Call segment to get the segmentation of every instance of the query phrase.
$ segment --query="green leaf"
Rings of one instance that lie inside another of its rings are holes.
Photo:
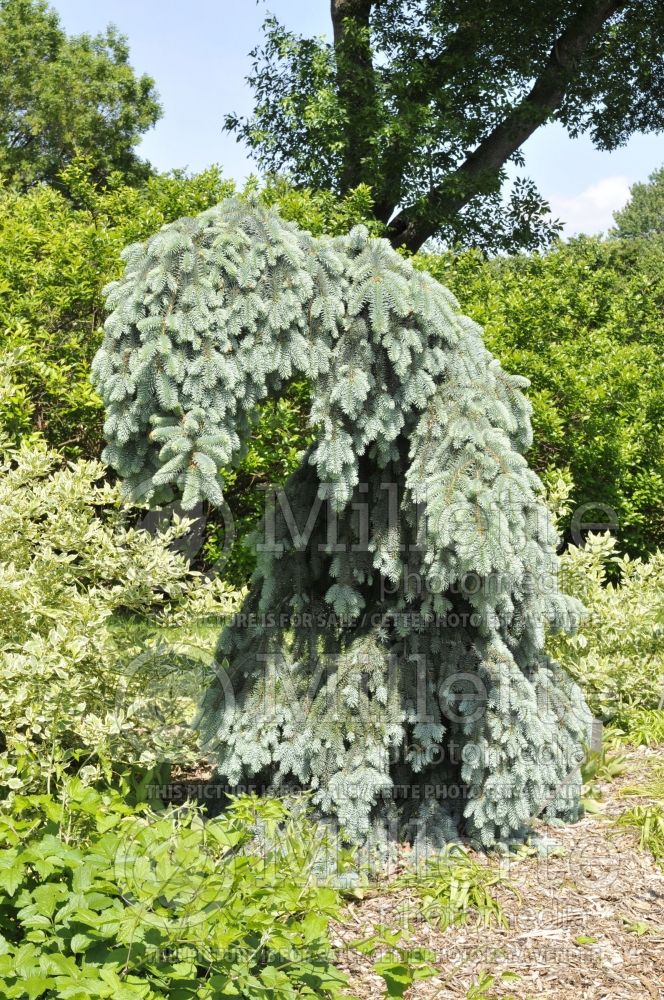
[[[56,985],[56,981],[50,977],[39,975],[31,975],[21,982],[22,987],[28,995],[29,1000],[34,1000],[38,997],[43,995],[46,991],[54,989]]]
[[[14,895],[22,882],[24,871],[24,864],[17,856],[17,852],[4,852],[4,854],[0,854],[0,889],[3,889],[10,897]]]
[[[79,954],[85,952],[92,942],[92,939],[86,935],[81,933],[77,933],[71,938],[70,947],[74,954]]]
[[[325,936],[329,922],[327,918],[321,915],[312,912],[307,914],[302,924],[304,932],[304,941],[308,944]]]
[[[374,971],[384,979],[387,989],[387,995],[391,997],[403,997],[406,991],[414,980],[413,972],[409,966],[404,963],[386,959],[382,959],[374,964]]]
[[[595,944],[599,941],[596,937],[584,935],[579,935],[574,938],[574,942],[578,945],[582,946]]]

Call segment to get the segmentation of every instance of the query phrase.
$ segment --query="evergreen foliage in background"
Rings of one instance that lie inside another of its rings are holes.
[[[263,208],[236,199],[166,227],[150,240],[125,250],[126,274],[109,288],[105,339],[92,368],[107,409],[105,459],[120,473],[129,496],[159,504],[179,494],[186,510],[200,500],[223,503],[222,470],[240,456],[262,399],[282,393],[292,379],[306,377],[312,385],[311,419],[317,437],[266,518],[257,567],[242,615],[222,633],[219,646],[220,678],[207,693],[200,722],[206,747],[216,755],[220,776],[232,786],[249,779],[278,786],[294,782],[313,790],[314,802],[355,839],[387,821],[398,837],[418,835],[439,843],[466,831],[485,847],[524,834],[535,815],[571,818],[578,813],[579,766],[590,715],[578,687],[544,652],[545,627],[570,629],[581,606],[557,592],[554,538],[540,483],[523,456],[531,441],[529,406],[521,391],[525,380],[507,374],[484,346],[478,325],[459,314],[453,295],[360,226],[344,237],[316,239]]]

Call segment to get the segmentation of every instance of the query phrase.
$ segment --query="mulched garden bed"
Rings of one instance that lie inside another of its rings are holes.
[[[430,950],[432,963],[441,971],[437,977],[416,982],[405,995],[410,1000],[443,1000],[466,997],[467,990],[485,970],[497,976],[502,972],[518,973],[520,979],[495,985],[485,996],[545,1000],[631,1000],[664,997],[664,873],[638,845],[638,832],[616,825],[612,820],[626,809],[649,800],[625,794],[645,780],[653,765],[664,763],[664,753],[644,748],[628,752],[626,774],[602,788],[605,811],[600,815],[586,815],[580,822],[560,828],[540,828],[542,833],[555,840],[561,849],[546,857],[519,857],[501,862],[506,876],[519,891],[520,898],[500,884],[493,892],[502,904],[509,927],[458,926],[439,931],[421,918],[417,899],[409,891],[372,893],[348,905],[347,923],[335,926],[336,963],[350,974],[352,994],[367,1000],[385,996],[385,981],[373,971],[373,959],[345,947],[345,943],[370,936],[377,925],[408,928],[407,947]]]

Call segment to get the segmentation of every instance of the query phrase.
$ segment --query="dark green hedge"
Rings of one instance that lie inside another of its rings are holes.
[[[643,240],[577,239],[546,254],[484,260],[478,253],[421,255],[415,261],[452,288],[466,311],[485,327],[487,343],[508,369],[530,377],[536,439],[530,459],[540,472],[551,466],[569,467],[575,482],[574,503],[610,505],[619,517],[621,545],[636,555],[662,546],[664,535],[664,466],[661,428],[664,416],[664,380],[661,361],[664,336],[664,237]],[[214,168],[190,179],[181,175],[155,176],[140,188],[121,185],[98,191],[87,180],[84,167],[75,164],[67,170],[66,185],[74,200],[45,185],[23,194],[0,188],[0,348],[4,370],[0,406],[0,425],[13,439],[40,434],[68,458],[97,457],[102,444],[100,404],[88,382],[89,364],[99,342],[103,311],[102,287],[119,273],[121,247],[149,235],[176,217],[201,211],[229,194],[234,188]],[[264,498],[260,486],[286,477],[309,438],[307,385],[298,385],[282,400],[267,404],[241,467],[227,473],[227,495],[241,536],[256,518]],[[369,214],[368,192],[360,190],[340,203],[331,194],[298,193],[282,183],[270,183],[259,192],[264,202],[278,202],[283,215],[316,232],[340,233]],[[252,559],[237,548],[227,569],[237,584],[246,576]],[[224,530],[211,527],[204,552],[209,561],[218,557]],[[586,509],[584,520],[604,520],[607,514],[599,507]]]
[[[582,520],[603,521],[607,515],[600,505],[608,505],[617,514],[621,547],[640,555],[664,544],[664,293],[664,238],[602,241],[584,236],[547,253],[485,261],[477,254],[420,257],[418,262],[454,290],[465,311],[485,327],[485,340],[507,368],[530,378],[535,441],[530,460],[540,472],[551,466],[569,467],[575,486],[573,500],[576,506],[589,505]]]

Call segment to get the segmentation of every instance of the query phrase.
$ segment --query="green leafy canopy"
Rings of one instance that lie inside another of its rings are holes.
[[[630,190],[630,198],[624,208],[613,214],[616,224],[610,235],[622,238],[647,237],[664,234],[664,166],[651,173],[646,183],[635,183]]]
[[[79,153],[92,159],[95,177],[102,181],[118,170],[129,180],[145,177],[149,169],[133,151],[141,135],[154,125],[162,113],[152,79],[145,75],[137,76],[130,64],[127,40],[111,25],[103,34],[68,37],[60,25],[57,13],[43,0],[0,0],[0,50],[3,56],[0,71],[0,177],[24,187],[43,181],[57,183],[60,172]]]
[[[386,224],[392,244],[417,250],[428,237],[439,235],[449,242],[503,250],[543,246],[555,231],[547,220],[548,206],[527,178],[520,177],[505,203],[501,197],[509,166],[523,167],[522,145],[539,127],[553,120],[574,136],[587,133],[599,149],[615,149],[636,131],[658,131],[664,126],[664,9],[658,0],[559,0],[544,3],[536,0],[332,0],[332,40],[303,38],[271,17],[265,23],[265,44],[252,52],[254,63],[248,79],[255,97],[251,115],[227,114],[224,126],[247,145],[263,169],[289,172],[296,183],[343,192],[363,182],[373,191],[376,217]]]

